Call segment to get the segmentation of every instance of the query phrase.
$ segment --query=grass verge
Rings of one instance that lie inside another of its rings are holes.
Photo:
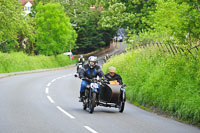
[[[56,56],[42,56],[44,55],[36,56],[29,56],[21,52],[19,53],[13,53],[9,54],[5,53],[0,53],[0,73],[6,73],[23,71],[40,69],[53,68],[66,66],[75,63],[75,60],[71,60],[68,56],[64,55],[59,55],[55,57]]]
[[[117,72],[122,76],[123,80],[127,85],[126,91],[127,93],[127,98],[132,102],[138,103],[147,107],[151,107],[158,108],[179,120],[182,120],[198,126],[200,126],[200,58],[195,59],[181,55],[174,56],[166,53],[160,53],[158,49],[150,47],[144,49],[139,49],[122,54],[118,56],[112,57],[103,67],[103,71],[107,72],[109,66],[114,66],[117,68]],[[200,57],[200,55],[197,56]]]

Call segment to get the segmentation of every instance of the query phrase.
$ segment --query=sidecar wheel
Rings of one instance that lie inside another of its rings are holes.
[[[120,102],[119,108],[119,112],[123,113],[125,105],[125,102]]]

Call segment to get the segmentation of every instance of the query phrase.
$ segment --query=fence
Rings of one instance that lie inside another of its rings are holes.
[[[196,59],[196,55],[198,54],[200,46],[200,44],[197,45],[190,48],[186,48],[186,47],[184,48],[178,45],[176,45],[168,43],[167,44],[165,43],[160,43],[156,42],[158,43],[148,43],[145,45],[139,46],[137,47],[143,48],[152,46],[154,47],[158,47],[158,49],[162,52],[167,52],[174,55],[174,56],[178,54],[182,54],[180,55],[185,54],[183,55],[188,56],[188,53],[194,58]]]

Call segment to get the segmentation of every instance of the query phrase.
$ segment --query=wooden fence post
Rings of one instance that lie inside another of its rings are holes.
[[[174,56],[175,56],[175,54],[170,44],[168,43],[169,46]]]
[[[171,54],[171,52],[166,44],[164,43],[169,53]]]

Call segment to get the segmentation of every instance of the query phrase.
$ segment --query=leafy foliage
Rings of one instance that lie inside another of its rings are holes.
[[[104,11],[104,16],[101,21],[103,26],[108,26],[103,23],[108,23],[108,24],[120,27],[123,27],[131,29],[131,31],[135,33],[139,33],[141,31],[150,27],[150,25],[148,25],[149,18],[150,16],[150,12],[154,11],[155,9],[155,0],[142,1],[134,0],[112,0],[108,1],[101,1],[101,3],[102,3],[108,7],[107,10]],[[113,18],[112,16],[113,14]]]
[[[119,29],[119,28],[124,26],[125,24],[129,24],[130,21],[135,19],[134,18],[135,16],[126,12],[126,8],[124,4],[120,3],[116,3],[116,4],[109,6],[108,10],[103,11],[103,17],[102,15],[101,19],[99,23],[103,26],[101,27],[106,27],[115,29]]]
[[[36,9],[37,13],[35,18],[37,25],[37,31],[36,29],[37,37],[37,43],[36,45],[37,51],[38,49],[41,54],[50,55],[55,55],[68,51],[74,46],[76,37],[76,34],[71,25],[70,22],[69,18],[67,17],[66,16],[64,12],[64,8],[60,6],[61,5],[57,3],[57,4],[50,3],[43,5],[40,2],[37,7]]]
[[[94,0],[81,0],[77,1],[59,1],[64,5],[66,14],[71,17],[71,23],[73,24],[76,31],[78,35],[77,40],[76,46],[73,50],[74,53],[85,53],[93,51],[109,45],[116,31],[116,29],[109,28],[105,28],[101,27],[98,23],[102,15],[101,10],[99,10],[97,5],[94,6],[97,7],[93,10],[90,9],[90,5],[92,4],[96,4]]]
[[[15,25],[20,25],[21,22],[23,18],[20,3],[17,1],[11,1],[1,0],[0,3],[1,8],[0,9],[0,27],[0,42],[1,42],[7,39],[12,40],[16,40],[17,36],[18,28],[19,27]],[[12,22],[13,23],[8,23],[8,22]]]
[[[34,42],[35,41],[34,28],[33,29],[34,22],[27,16],[22,12],[22,7],[19,2],[20,1],[10,0],[12,1],[2,0],[0,2],[1,9],[0,7],[0,51],[6,52],[15,51],[19,50],[23,39],[27,37],[31,42]]]
[[[146,105],[153,106],[161,109],[175,116],[180,119],[189,121],[191,123],[196,124],[200,124],[200,93],[199,86],[200,80],[199,75],[200,71],[199,66],[200,66],[199,62],[200,60],[195,60],[192,58],[186,58],[180,55],[174,56],[167,54],[160,53],[157,48],[149,47],[145,49],[139,49],[122,54],[114,57],[105,64],[104,63],[103,68],[104,72],[107,72],[108,67],[112,65],[117,68],[117,72],[122,76],[123,80],[127,85],[126,91],[128,99],[132,101],[136,101],[141,104]],[[200,50],[198,53],[198,57],[200,57]]]
[[[77,26],[75,28],[76,30],[78,35],[79,35],[77,39],[77,48],[72,52],[79,53],[85,53],[93,51],[109,45],[112,38],[112,34],[114,34],[112,30],[113,29],[109,29],[101,28],[101,26],[97,24],[100,18],[101,12],[97,10],[95,11],[89,11],[86,13],[81,13],[83,14],[79,15],[79,19],[76,22]]]
[[[199,24],[200,16],[199,11],[196,9],[192,9],[194,10],[190,11],[191,9],[190,5],[186,3],[181,3],[179,4],[173,0],[169,0],[165,2],[164,0],[159,0],[158,5],[157,3],[157,8],[156,12],[152,14],[152,28],[153,26],[156,31],[164,32],[167,33],[168,36],[174,36],[178,43],[184,43],[187,35],[190,35],[190,39],[199,38],[200,22]]]
[[[144,37],[148,34],[153,35],[152,37],[151,35],[151,40],[155,42],[156,41],[173,41],[176,43],[174,44],[185,45],[190,46],[194,44],[197,44],[200,36],[199,32],[200,30],[200,23],[199,2],[195,1],[195,0],[192,2],[188,1],[176,0],[157,0],[156,9],[154,12],[149,12],[150,16],[147,22],[151,27],[149,29],[140,31],[139,34],[130,34],[131,38],[130,40],[135,40],[137,37],[137,39],[142,41]]]

